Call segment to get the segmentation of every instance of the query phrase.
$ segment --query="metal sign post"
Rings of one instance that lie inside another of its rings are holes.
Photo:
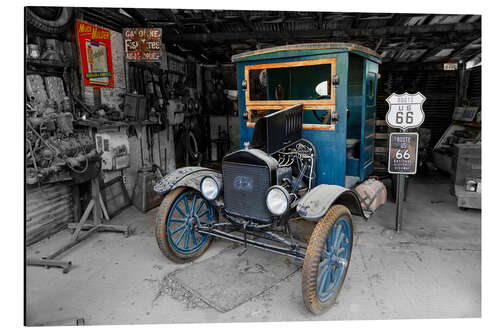
[[[397,174],[397,189],[396,212],[396,231],[399,232],[401,230],[403,198],[404,198],[405,178],[407,174],[416,174],[418,151],[418,133],[408,133],[406,129],[404,129],[398,133],[391,133],[390,135],[389,144],[388,171],[393,174]]]
[[[423,123],[425,116],[422,105],[426,98],[419,92],[415,94],[404,93],[403,95],[393,94],[386,99],[389,105],[389,110],[386,115],[386,121],[390,127],[399,128],[400,133],[390,133],[389,144],[388,169],[389,173],[397,174],[397,189],[395,225],[396,232],[400,232],[403,218],[403,202],[405,186],[405,177],[409,174],[415,174],[417,169],[418,147],[418,133],[408,133],[407,129],[419,127]]]

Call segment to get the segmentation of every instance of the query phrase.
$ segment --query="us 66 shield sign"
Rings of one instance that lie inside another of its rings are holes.
[[[426,98],[419,92],[415,94],[403,93],[405,94],[391,94],[386,100],[389,105],[389,109],[386,115],[386,121],[390,127],[403,129],[419,127],[424,122],[425,116],[422,106]]]
[[[388,168],[389,173],[400,174],[415,174],[417,170],[418,140],[418,133],[406,133],[403,132],[399,133],[391,133],[389,143],[390,141]]]

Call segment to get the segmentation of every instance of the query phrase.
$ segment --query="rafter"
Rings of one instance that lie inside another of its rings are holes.
[[[433,34],[448,34],[452,32],[468,33],[476,31],[480,31],[480,24],[474,23],[460,23],[456,24],[440,24],[424,26],[396,26],[377,28],[372,29],[368,28],[361,28],[330,31],[318,30],[295,32],[280,31],[274,32],[235,32],[203,34],[185,34],[174,36],[167,36],[167,42],[189,41],[192,42],[207,42],[209,41],[218,43],[233,42],[245,39],[270,40],[280,40],[293,38],[300,40],[318,38],[343,38],[347,37],[351,38],[368,37],[415,37]]]

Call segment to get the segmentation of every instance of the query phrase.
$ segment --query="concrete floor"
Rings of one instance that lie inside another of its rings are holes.
[[[152,232],[155,210],[143,215],[132,206],[113,219],[113,223],[128,224],[136,229],[135,234],[127,238],[119,234],[107,233],[97,234],[60,258],[70,260],[75,264],[70,273],[62,275],[61,270],[26,267],[26,319],[28,325],[63,325],[73,323],[76,318],[84,318],[86,324],[185,323],[263,321],[380,319],[481,317],[481,213],[475,210],[461,211],[456,207],[455,198],[450,196],[448,180],[441,177],[430,178],[411,178],[408,194],[402,235],[394,237],[390,230],[394,224],[394,203],[388,202],[366,222],[355,216],[355,239],[349,271],[337,305],[323,315],[315,316],[307,312],[302,302],[300,270],[286,277],[269,289],[227,312],[221,313],[170,279],[168,274],[181,268],[196,264],[177,265],[169,261],[160,253]],[[27,256],[43,256],[58,248],[69,239],[69,233],[64,231],[27,249]],[[233,245],[218,239],[197,263],[208,259]],[[220,283],[230,283],[221,271]],[[253,255],[265,255],[259,249]]]

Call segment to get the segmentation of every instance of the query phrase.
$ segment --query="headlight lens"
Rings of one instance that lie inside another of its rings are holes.
[[[285,213],[288,208],[289,202],[289,198],[288,194],[286,190],[280,186],[272,186],[268,191],[266,197],[266,204],[268,209],[272,214],[277,216]]]
[[[201,185],[201,192],[204,197],[208,200],[212,200],[216,199],[219,194],[219,188],[218,184],[215,179],[209,176],[207,176],[202,180]]]

